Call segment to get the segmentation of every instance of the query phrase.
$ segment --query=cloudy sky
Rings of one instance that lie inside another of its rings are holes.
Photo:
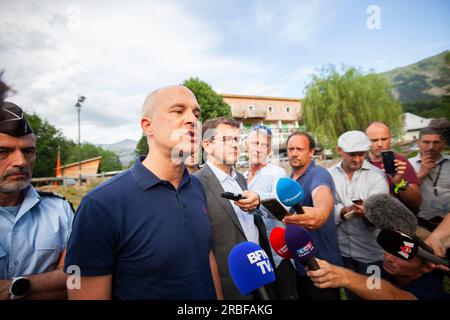
[[[82,140],[94,143],[112,143],[128,138],[137,140],[140,136],[139,119],[141,105],[148,93],[161,86],[181,83],[189,77],[198,77],[212,85],[215,90],[222,93],[292,97],[304,98],[304,89],[316,69],[327,63],[357,66],[365,70],[385,71],[412,63],[450,48],[450,0],[411,1],[319,0],[237,0],[217,1],[203,0],[91,1],[1,0],[0,5],[0,70],[4,70],[3,77],[17,92],[9,98],[29,112],[35,112],[63,131],[67,138],[77,140],[77,115],[74,107],[79,93],[87,97],[81,112]]]

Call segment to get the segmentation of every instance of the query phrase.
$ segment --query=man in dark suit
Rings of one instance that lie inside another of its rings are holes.
[[[259,299],[256,295],[242,296],[233,281],[228,268],[228,256],[233,247],[242,242],[249,241],[259,244],[268,254],[273,266],[273,260],[264,224],[260,216],[255,214],[260,202],[258,194],[247,190],[247,185],[244,177],[235,171],[234,167],[239,157],[239,123],[232,119],[222,117],[207,120],[202,127],[203,138],[202,145],[207,155],[207,161],[203,168],[195,174],[202,184],[207,197],[208,215],[213,231],[212,249],[217,261],[223,291],[224,299]],[[220,196],[225,191],[242,194],[245,198],[237,201],[228,200]]]

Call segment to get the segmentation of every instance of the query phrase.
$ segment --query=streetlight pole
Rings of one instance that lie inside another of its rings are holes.
[[[79,96],[76,104],[75,105],[76,110],[77,108],[78,118],[78,154],[79,174],[79,184],[81,187],[82,183],[81,166],[81,145],[80,126],[80,113],[82,105],[80,104],[84,102],[86,98],[85,97],[81,95],[82,96]]]

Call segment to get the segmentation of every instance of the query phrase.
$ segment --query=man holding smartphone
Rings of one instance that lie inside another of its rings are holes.
[[[393,158],[387,157],[383,159],[383,155],[389,156],[389,153],[384,153],[391,148],[392,140],[392,135],[390,129],[386,124],[377,121],[370,124],[366,130],[366,135],[369,137],[371,145],[368,155],[369,162],[380,169],[385,171],[391,194],[397,198],[403,203],[412,211],[416,213],[418,212],[422,199],[418,178],[413,167],[409,161],[401,155],[397,153],[393,153]],[[395,168],[394,172],[389,172],[388,166]]]

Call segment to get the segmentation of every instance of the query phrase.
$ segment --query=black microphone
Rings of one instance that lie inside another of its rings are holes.
[[[387,252],[395,256],[405,260],[410,260],[417,256],[437,264],[443,265],[449,267],[449,261],[445,259],[439,257],[428,251],[423,249],[416,240],[409,236],[401,232],[390,229],[381,230],[377,238],[377,243]]]

